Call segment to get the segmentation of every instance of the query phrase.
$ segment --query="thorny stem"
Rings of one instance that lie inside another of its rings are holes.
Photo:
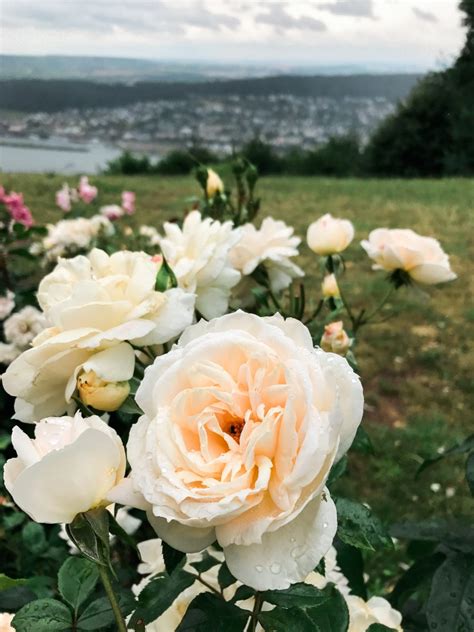
[[[117,628],[117,632],[127,632],[127,628],[116,596],[110,578],[107,568],[101,564],[97,564],[101,579],[115,617]]]

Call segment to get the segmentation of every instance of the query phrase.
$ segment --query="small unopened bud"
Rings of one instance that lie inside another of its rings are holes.
[[[130,393],[130,387],[128,381],[116,382],[108,382],[99,377],[94,371],[88,371],[79,375],[77,382],[77,387],[81,401],[86,405],[101,411],[111,412],[117,410],[123,403]]]
[[[322,293],[324,298],[340,298],[340,293],[336,278],[334,274],[327,274],[324,278],[322,285]]]
[[[352,341],[343,328],[343,321],[336,321],[325,326],[323,335],[320,342],[321,348],[325,351],[335,353],[342,356],[345,356],[351,347]]]
[[[218,174],[211,169],[208,169],[207,174],[207,179],[206,188],[207,196],[210,198],[214,197],[218,193],[222,193],[224,190],[224,185],[221,179]]]

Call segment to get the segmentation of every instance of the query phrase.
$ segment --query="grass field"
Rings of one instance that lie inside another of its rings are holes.
[[[399,290],[389,308],[402,312],[385,323],[364,328],[356,350],[366,397],[365,425],[375,445],[376,456],[351,458],[349,476],[343,479],[344,492],[370,503],[384,519],[425,518],[430,516],[474,518],[473,505],[464,478],[462,459],[455,457],[437,464],[415,481],[414,475],[423,458],[473,432],[474,390],[473,360],[474,338],[474,180],[413,181],[343,180],[296,178],[264,178],[259,184],[262,206],[261,216],[271,215],[293,225],[300,236],[304,237],[307,225],[325,212],[351,219],[356,227],[356,238],[346,253],[348,264],[344,287],[355,306],[373,305],[386,287],[382,274],[370,271],[370,262],[358,243],[371,229],[382,226],[412,228],[420,233],[437,237],[451,257],[452,266],[459,276],[456,281],[437,288]],[[181,214],[187,204],[186,197],[198,193],[193,178],[125,177],[101,176],[91,180],[99,187],[101,204],[118,202],[122,189],[134,190],[137,195],[137,213],[131,220],[134,224],[147,223],[158,226],[165,219]],[[54,194],[65,178],[56,176],[3,175],[0,181],[6,188],[21,191],[38,221],[56,221],[62,215],[54,206]],[[319,297],[320,271],[316,257],[303,244],[299,263],[307,272],[310,300],[316,303]],[[439,492],[431,490],[432,483],[440,484]]]

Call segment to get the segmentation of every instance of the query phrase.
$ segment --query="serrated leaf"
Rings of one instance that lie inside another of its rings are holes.
[[[16,632],[58,632],[70,629],[72,625],[72,614],[68,607],[59,601],[52,599],[40,599],[29,603],[22,607],[20,611],[16,614],[12,622]]]
[[[349,611],[345,599],[334,586],[330,585],[323,590],[330,597],[318,607],[310,608],[305,611],[312,622],[316,625],[316,629],[321,632],[347,632],[349,625]]]
[[[195,576],[178,568],[170,575],[160,574],[154,578],[141,592],[138,599],[138,604],[131,620],[131,626],[135,625],[137,621],[142,620],[147,624],[158,618],[164,611],[168,609],[177,597],[187,588],[193,584],[196,580]]]
[[[226,563],[224,562],[220,568],[218,574],[218,580],[219,586],[223,589],[227,588],[233,584],[238,580],[233,576],[228,568]]]
[[[430,519],[425,521],[397,523],[390,527],[390,531],[391,535],[397,538],[430,542],[441,542],[452,548],[468,553],[474,550],[474,524],[467,524]]]
[[[199,573],[203,573],[220,563],[218,559],[209,554],[208,551],[204,551],[203,555],[202,560],[195,562],[191,564]]]
[[[456,454],[461,454],[468,453],[474,450],[474,433],[460,443],[455,445],[441,453],[442,454],[437,453],[437,454],[424,460],[425,461],[421,464],[416,473],[416,478],[426,469],[441,460],[449,456]]]
[[[15,587],[24,585],[28,581],[25,579],[13,579],[2,573],[0,575],[0,591],[8,590]]]
[[[35,555],[39,555],[46,550],[47,544],[44,527],[37,523],[33,522],[29,522],[22,528],[22,538],[26,549]]]
[[[434,553],[436,554],[421,558],[413,563],[409,569],[408,568],[396,584],[390,596],[390,600],[394,607],[400,609],[403,604],[412,594],[418,590],[421,584],[431,582],[433,575],[436,570],[442,563],[445,559],[445,555],[440,552]]]
[[[176,568],[182,562],[186,556],[186,554],[182,552],[175,549],[166,543],[167,542],[162,541],[162,551],[166,570],[168,574],[171,574]]]
[[[263,612],[259,614],[258,619],[265,631],[272,632],[323,632],[311,620],[304,610],[297,608],[282,609],[278,607],[268,612]]]
[[[102,597],[91,602],[79,617],[77,624],[78,629],[87,631],[99,629],[113,624],[115,620],[108,598]]]
[[[306,608],[319,606],[330,598],[330,595],[312,585],[304,583],[297,583],[292,585],[288,588],[283,590],[272,590],[266,591],[262,594],[264,601],[283,608]]]
[[[234,595],[231,600],[232,603],[235,603],[239,601],[244,601],[254,596],[256,591],[248,586],[242,585],[237,588],[237,589]]]
[[[177,279],[172,269],[167,262],[164,256],[163,257],[162,264],[157,274],[155,284],[155,290],[159,292],[164,292],[171,288],[176,288],[178,285]]]
[[[83,514],[78,514],[71,524],[66,525],[66,530],[69,537],[74,544],[86,558],[96,563],[103,565],[108,565],[104,558],[103,552],[98,539],[88,523],[85,519]]]
[[[82,603],[86,600],[93,591],[99,578],[99,574],[96,565],[91,561],[77,557],[69,557],[61,567],[58,574],[58,588],[61,595],[66,602],[77,612]]]
[[[182,621],[176,629],[176,632],[243,632],[247,624],[250,613],[241,609],[229,602],[211,593],[202,593],[195,598],[190,604]]]
[[[474,619],[474,556],[460,553],[449,558],[439,567],[434,576],[426,611],[430,629],[439,632],[471,632]]]
[[[379,519],[363,504],[344,498],[335,498],[338,520],[338,527],[337,534],[340,539],[347,544],[366,550],[374,551],[380,548],[392,548],[393,544],[391,538]]]
[[[132,415],[142,415],[143,413],[142,409],[138,405],[132,395],[129,395],[121,405],[119,410],[124,413]]]

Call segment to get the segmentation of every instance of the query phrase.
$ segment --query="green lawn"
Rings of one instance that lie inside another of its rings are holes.
[[[382,273],[371,272],[369,261],[358,242],[374,227],[410,227],[422,234],[438,237],[450,257],[459,279],[440,288],[400,290],[390,307],[402,313],[385,323],[363,329],[356,350],[366,397],[365,425],[376,447],[375,457],[351,457],[349,475],[340,482],[345,492],[370,503],[384,519],[423,518],[436,514],[447,517],[473,514],[472,501],[465,483],[461,459],[453,458],[433,467],[415,482],[414,474],[423,457],[464,437],[473,430],[474,390],[472,353],[474,349],[474,180],[411,181],[343,180],[280,177],[263,179],[258,185],[262,200],[262,216],[271,215],[293,225],[300,236],[304,237],[307,225],[325,212],[351,219],[356,226],[356,239],[347,252],[346,292],[356,305],[374,304],[385,288]],[[131,220],[134,224],[147,223],[158,226],[163,220],[181,214],[188,203],[186,198],[198,192],[193,178],[129,177],[100,176],[90,179],[99,187],[101,204],[118,202],[122,189],[136,191],[138,212]],[[3,175],[0,181],[6,188],[21,191],[38,221],[55,221],[62,215],[54,206],[54,193],[66,178],[57,176]],[[310,300],[315,304],[319,297],[320,270],[316,257],[303,245],[299,263],[307,272]],[[429,488],[434,482],[442,486],[437,493]]]

